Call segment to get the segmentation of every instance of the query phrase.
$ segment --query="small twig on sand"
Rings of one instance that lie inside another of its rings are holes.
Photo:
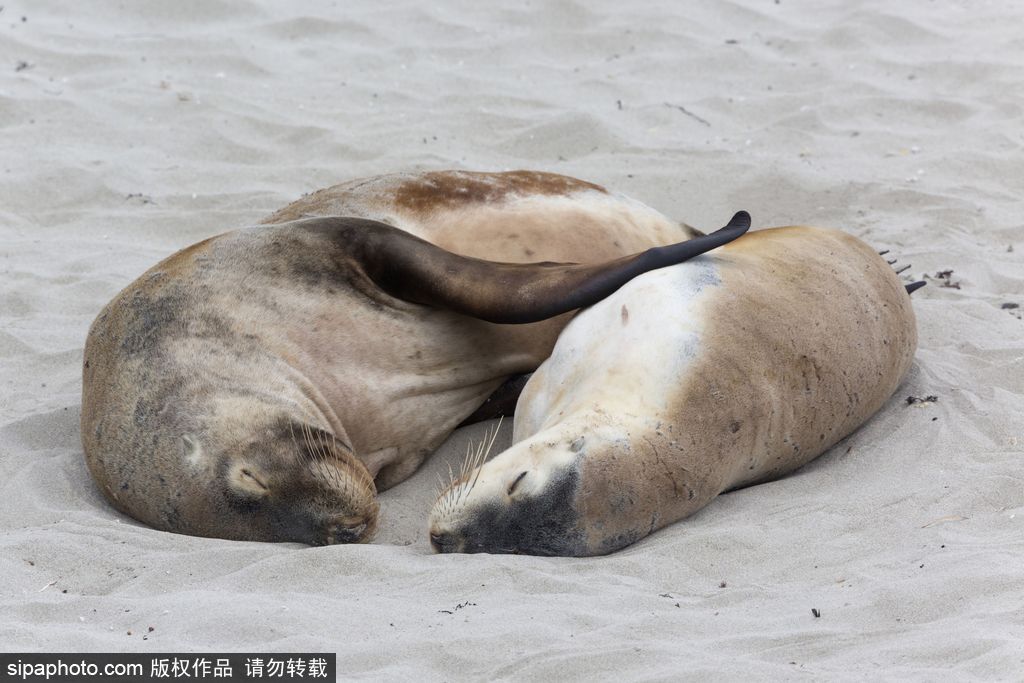
[[[665,106],[677,109],[686,115],[696,120],[704,125],[709,127],[711,126],[710,122],[703,118],[695,114],[687,109],[683,106],[665,102]]]

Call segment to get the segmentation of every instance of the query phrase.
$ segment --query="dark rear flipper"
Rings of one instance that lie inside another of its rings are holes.
[[[363,219],[335,217],[295,222],[303,228],[327,233],[331,238],[344,244],[347,255],[377,287],[391,296],[411,302],[445,309],[495,323],[529,323],[546,319],[599,302],[633,278],[648,271],[681,263],[737,239],[750,228],[750,216],[742,210],[724,227],[712,233],[676,244],[652,248],[637,254],[598,264],[550,263],[513,264],[492,262],[457,255],[389,225]]]

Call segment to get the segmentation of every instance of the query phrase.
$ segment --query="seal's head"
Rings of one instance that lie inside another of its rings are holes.
[[[431,512],[429,524],[430,543],[437,553],[460,552],[517,553],[539,555],[589,555],[585,545],[585,527],[577,505],[579,491],[582,438],[567,438],[546,433],[515,445],[481,466],[482,456],[470,457],[460,473],[438,498]]]
[[[634,436],[645,433],[640,423],[619,423],[600,412],[583,412],[521,441],[481,466],[471,462],[439,497],[432,510],[429,525],[430,542],[435,552],[476,552],[571,556],[603,555],[630,545],[661,527],[673,513],[699,508],[719,491],[716,482],[687,470],[669,472],[662,461],[667,451],[659,452],[651,440]],[[659,495],[658,483],[669,480],[673,495]],[[636,468],[638,461],[653,463],[651,467]]]
[[[193,472],[206,487],[205,495],[193,497],[200,523],[209,527],[195,530],[203,535],[222,536],[227,529],[245,529],[249,540],[301,542],[314,546],[367,541],[376,529],[379,506],[372,477],[347,444],[327,431],[282,418],[262,430],[247,429],[241,439],[226,439],[221,435],[211,439],[188,433],[181,435],[181,452],[185,467]]]
[[[218,396],[204,400],[193,393],[182,399],[172,399],[162,411],[138,411],[131,424],[142,429],[128,430],[121,415],[109,412],[88,435],[105,441],[104,457],[88,458],[89,467],[103,491],[119,509],[158,529],[201,536],[272,542],[296,542],[315,545],[368,541],[376,529],[378,513],[374,481],[364,465],[354,456],[345,435],[335,435],[286,401],[260,400],[250,396]]]

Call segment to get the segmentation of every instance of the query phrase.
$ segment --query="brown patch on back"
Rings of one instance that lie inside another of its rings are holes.
[[[622,323],[623,326],[627,325],[629,321],[629,313],[628,308],[624,305],[622,305],[620,314]]]
[[[500,173],[469,173],[456,171],[428,172],[402,183],[394,189],[392,198],[395,205],[414,213],[429,212],[439,209],[448,209],[471,204],[491,204],[505,201],[508,197],[536,195],[547,196],[567,195],[581,191],[590,190],[607,194],[605,188],[586,181],[551,173],[520,170]]]

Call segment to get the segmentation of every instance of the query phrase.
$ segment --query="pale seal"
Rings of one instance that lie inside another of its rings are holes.
[[[578,556],[604,554],[623,547],[702,508],[722,492],[779,477],[809,462],[856,429],[890,397],[909,369],[918,339],[909,294],[919,283],[905,287],[886,262],[862,241],[839,231],[802,226],[756,231],[699,258],[636,278],[608,298],[581,312],[563,331],[551,355],[527,382],[516,408],[512,446],[478,468],[464,473],[440,496],[430,515],[429,534],[438,552],[504,552]]]
[[[683,260],[741,235],[749,221],[669,247],[695,234],[645,206],[590,183],[552,174],[442,172],[375,177],[313,193],[273,215],[266,225],[229,232],[188,247],[152,268],[112,299],[91,326],[84,352],[82,439],[89,472],[115,507],[147,524],[168,531],[224,538],[321,544],[367,540],[377,524],[376,492],[402,481],[507,378],[532,371],[548,354],[570,310],[592,303],[640,272]]]

